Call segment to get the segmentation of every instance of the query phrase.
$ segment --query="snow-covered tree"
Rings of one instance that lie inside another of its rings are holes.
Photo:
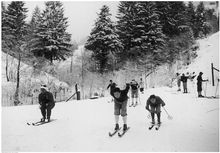
[[[70,48],[72,46],[70,42],[71,40],[71,36],[70,34],[66,32],[68,26],[68,22],[67,19],[69,18],[64,17],[64,10],[63,5],[61,2],[57,1],[46,1],[45,4],[46,8],[43,12],[39,21],[41,23],[37,23],[37,29],[35,33],[35,38],[32,43],[33,43],[33,47],[31,49],[35,56],[42,56],[49,60],[52,64],[53,60],[64,60],[67,58],[66,57],[70,56],[72,52]]]
[[[160,19],[161,23],[163,26],[163,33],[168,36],[171,36],[178,35],[182,32],[182,28],[184,28],[187,26],[188,26],[186,15],[186,7],[185,3],[180,1],[175,2],[171,1],[173,2],[155,2],[157,6],[157,9],[160,15]]]
[[[120,59],[126,61],[126,59],[130,57],[129,50],[134,46],[131,40],[133,36],[133,22],[136,12],[137,14],[136,8],[137,2],[131,1],[121,1],[118,6],[118,13],[116,17],[117,19],[118,17],[117,26],[117,32],[119,35],[120,39],[124,46],[124,48],[122,52],[121,51]]]
[[[159,15],[157,12],[154,2],[132,2],[121,2],[119,6],[118,20],[118,29],[120,37],[124,43],[125,49],[122,55],[130,59],[138,62],[140,60],[146,64],[146,62],[151,63],[159,64],[163,53],[162,49],[164,45],[165,36],[162,32],[162,26],[159,20]]]
[[[14,22],[9,22],[7,23],[11,33],[9,34],[13,35],[14,42],[15,42],[13,47],[11,48],[13,51],[13,56],[14,56],[18,59],[17,74],[17,82],[16,89],[14,97],[14,104],[16,105],[20,103],[19,98],[19,94],[20,76],[20,67],[22,55],[24,51],[25,45],[26,47],[25,41],[27,33],[27,26],[25,22],[26,16],[27,18],[26,12],[27,14],[27,8],[24,7],[25,3],[21,1],[13,1],[8,5],[7,10],[6,12],[7,16],[11,19],[9,20]]]
[[[203,2],[200,2],[196,9],[196,22],[195,20],[196,24],[195,22],[196,26],[196,31],[194,31],[195,33],[195,38],[201,37],[203,34],[203,29],[205,28],[206,24],[205,11],[205,7]]]
[[[123,44],[120,42],[118,34],[116,32],[115,25],[113,21],[112,21],[110,17],[111,17],[110,11],[108,6],[104,5],[101,9],[100,14],[99,12],[98,17],[95,22],[95,26],[92,30],[85,45],[85,48],[94,52],[92,56],[97,63],[97,69],[102,73],[106,70],[108,70],[107,66],[108,60],[108,55],[111,53],[115,55],[117,53],[121,50],[123,49]]]

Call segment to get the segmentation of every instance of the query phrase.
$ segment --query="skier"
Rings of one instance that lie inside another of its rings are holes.
[[[130,82],[131,90],[132,104],[131,103],[131,107],[132,105],[135,106],[138,105],[138,101],[137,103],[138,99],[138,87],[139,87],[137,82],[133,79],[131,83]],[[134,98],[136,98],[136,104],[134,105]]]
[[[181,91],[180,87],[181,83],[181,75],[180,77],[179,73],[176,73],[177,82],[178,90],[176,91]]]
[[[116,83],[115,83],[111,80],[110,79],[110,83],[107,88],[107,91],[109,87],[110,89],[110,95],[112,95],[112,92],[115,87],[116,87]],[[111,101],[112,103],[113,101],[113,97]]]
[[[123,129],[124,131],[127,130],[127,104],[128,98],[127,94],[129,90],[129,85],[127,82],[126,87],[124,90],[119,90],[121,89],[117,87],[113,89],[112,95],[114,99],[114,111],[116,126],[115,125],[115,130],[118,130],[119,128],[119,115],[121,115],[123,119],[124,125],[123,124]]]
[[[182,93],[188,93],[187,90],[187,82],[188,76],[185,76],[184,72],[181,77],[181,81],[183,82],[183,90],[184,92]]]
[[[198,97],[205,97],[201,94],[202,90],[202,82],[209,81],[207,80],[203,80],[202,77],[203,73],[201,72],[200,72],[197,78],[197,85]]]
[[[154,117],[155,113],[157,114],[158,124],[162,123],[161,122],[160,118],[161,116],[161,104],[163,108],[164,105],[165,107],[165,104],[163,100],[158,96],[155,96],[154,94],[152,95],[148,98],[148,99],[146,103],[146,108],[145,106],[146,110],[148,110],[151,114],[152,120],[152,124],[155,124],[155,120]],[[150,106],[151,108],[148,107]]]
[[[143,83],[142,78],[140,78],[140,84],[139,82],[140,89],[140,91],[143,95],[144,93],[144,81]]]
[[[48,123],[49,121],[50,123],[51,111],[53,109],[55,105],[54,99],[52,93],[48,91],[48,89],[46,85],[42,85],[40,89],[41,89],[41,92],[38,97],[39,98],[40,110],[41,108],[41,113],[43,117],[41,120],[42,122],[46,122],[45,121],[46,118]]]

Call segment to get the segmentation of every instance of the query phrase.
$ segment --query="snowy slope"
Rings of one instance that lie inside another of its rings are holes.
[[[105,152],[110,151],[120,151],[133,152],[142,151],[149,152],[158,151],[163,152],[168,151],[172,152],[177,151],[219,151],[219,104],[218,99],[201,99],[191,98],[189,94],[173,94],[170,92],[166,92],[167,88],[157,88],[153,89],[148,89],[145,95],[141,95],[141,103],[143,104],[133,108],[128,107],[128,125],[132,128],[121,139],[117,135],[111,138],[108,136],[108,132],[112,131],[114,127],[113,103],[107,103],[108,98],[103,98],[94,100],[76,101],[70,101],[66,103],[58,103],[53,110],[52,117],[58,120],[47,124],[36,127],[27,125],[26,122],[38,121],[41,116],[37,105],[31,106],[7,107],[2,108],[2,151],[45,151],[75,151],[90,151],[94,152],[101,151]],[[173,116],[173,120],[168,120],[166,112],[162,110],[162,125],[158,132],[154,129],[148,130],[151,120],[147,117],[148,113],[145,109],[145,103],[148,96],[153,93],[159,95],[166,103],[165,107],[169,114]],[[120,117],[120,124],[122,127],[122,121]]]
[[[176,152],[195,152],[207,152],[219,151],[219,99],[215,99],[197,98],[196,87],[189,84],[191,93],[187,94],[175,93],[176,87],[170,88],[164,87],[145,90],[145,94],[140,97],[142,105],[132,108],[128,107],[128,124],[131,128],[125,136],[120,139],[117,135],[111,138],[108,136],[108,132],[112,131],[115,125],[114,120],[114,107],[113,103],[108,103],[109,97],[92,100],[73,101],[57,103],[52,113],[52,118],[57,119],[56,121],[37,127],[27,125],[26,123],[38,121],[41,117],[40,111],[37,105],[12,107],[2,107],[2,151],[33,151],[37,152],[42,151],[46,152],[53,151],[57,151],[61,152],[68,151],[72,151],[109,152],[114,151],[137,152],[141,151],[146,152]],[[195,71],[197,75],[201,70],[205,74],[203,79],[210,78],[210,63],[213,62],[215,67],[219,69],[219,51],[218,38],[219,33],[200,41],[200,49],[198,52],[198,56],[192,64],[181,72],[190,72]],[[166,103],[165,107],[168,112],[174,119],[168,120],[166,112],[162,109],[162,125],[159,131],[153,130],[148,130],[151,120],[147,117],[149,113],[145,109],[145,105],[147,98],[152,94],[159,95]],[[217,84],[212,88],[210,80],[205,87],[207,95],[214,96]],[[120,117],[120,125],[122,126],[122,120]]]
[[[209,81],[203,83],[203,93],[204,91],[206,92],[201,94],[208,96],[216,96],[216,87],[218,83],[219,76],[219,72],[215,71],[214,72],[214,78],[215,86],[212,85],[212,81],[211,64],[212,63],[215,68],[219,70],[219,32],[218,32],[207,38],[200,40],[198,40],[199,48],[197,51],[197,58],[195,58],[193,63],[192,63],[185,69],[180,70],[181,74],[182,73],[190,72],[189,73],[195,72],[196,76],[197,74],[198,76],[199,72],[203,72],[202,78],[205,80],[208,79]],[[218,92],[220,91],[217,91],[217,95],[219,95]],[[196,78],[195,81],[196,83]]]

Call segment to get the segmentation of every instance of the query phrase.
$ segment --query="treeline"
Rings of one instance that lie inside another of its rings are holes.
[[[41,11],[37,6],[32,15],[30,22],[26,23],[27,13],[27,8],[25,8],[25,2],[21,1],[12,1],[6,6],[4,2],[1,3],[2,11],[2,51],[18,59],[17,69],[16,84],[17,82],[16,89],[14,99],[14,104],[16,105],[20,103],[19,98],[20,75],[20,71],[21,61],[33,66],[34,68],[39,69],[43,67],[47,64],[53,64],[53,60],[64,60],[71,56],[73,52],[75,45],[71,41],[71,34],[67,33],[66,30],[68,26],[68,18],[64,17],[64,11],[63,4],[58,1],[49,1],[45,2],[45,10]],[[10,81],[10,77],[8,77],[7,67],[9,62],[6,58],[6,71],[7,81]]]
[[[126,65],[128,61],[131,62],[139,67],[145,67],[146,71],[167,63],[171,64],[180,58],[182,53],[190,52],[190,48],[194,45],[196,39],[204,37],[219,30],[218,25],[219,18],[214,13],[215,9],[205,9],[204,3],[200,2],[196,7],[193,2],[172,2],[134,1],[123,1],[118,4],[117,22],[113,22],[110,17],[111,15],[109,7],[105,5],[102,7],[94,26],[86,43],[85,48],[93,52],[92,57],[96,62],[96,66],[93,66],[93,70],[102,73],[121,69]]]

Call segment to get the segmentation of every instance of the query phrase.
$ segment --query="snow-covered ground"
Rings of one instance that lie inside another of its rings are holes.
[[[219,103],[218,99],[193,98],[188,94],[173,94],[166,88],[147,89],[144,95],[141,95],[141,105],[135,107],[128,107],[128,125],[132,128],[120,139],[116,134],[113,138],[108,136],[108,132],[112,131],[115,125],[113,112],[114,108],[113,103],[108,103],[109,97],[92,100],[76,101],[70,101],[66,103],[57,103],[52,113],[52,118],[57,119],[56,121],[40,126],[29,126],[25,123],[37,121],[41,118],[40,111],[37,105],[30,106],[8,107],[2,108],[2,151],[33,151],[38,152],[43,151],[47,152],[52,151],[60,151],[58,152],[72,151],[109,152],[114,151],[137,152],[141,151],[148,152],[152,152],[156,151],[163,152],[167,151],[172,152],[176,151],[181,152],[219,151]],[[166,113],[162,108],[162,127],[157,131],[155,129],[149,130],[151,120],[147,117],[149,113],[145,110],[146,100],[152,93],[160,96],[166,103],[166,111],[174,118],[170,121]],[[120,117],[120,125],[123,126],[122,120]]]
[[[52,118],[57,119],[56,121],[40,126],[28,126],[26,122],[33,122],[37,121],[41,118],[41,114],[37,105],[12,107],[2,107],[2,151],[14,151],[19,152],[32,151],[36,152],[45,151],[43,152],[55,151],[62,152],[69,151],[73,152],[77,151],[84,152],[110,152],[114,151],[137,152],[141,151],[146,152],[202,152],[215,152],[219,151],[219,99],[197,98],[196,85],[192,86],[189,81],[188,86],[191,92],[187,94],[176,93],[176,85],[172,88],[164,87],[160,88],[146,89],[145,94],[140,97],[142,105],[135,107],[128,107],[128,125],[132,128],[121,138],[115,136],[110,138],[107,133],[113,131],[115,125],[114,120],[114,103],[108,103],[109,97],[91,100],[71,101],[67,102],[57,103],[52,113]],[[180,72],[196,72],[197,75],[201,70],[204,74],[203,79],[209,79],[209,83],[204,83],[203,89],[203,95],[211,96],[215,96],[217,87],[216,79],[219,78],[219,74],[215,71],[215,86],[212,88],[211,79],[211,63],[214,63],[215,68],[219,69],[219,33],[217,33],[206,39],[199,41],[200,49],[198,52],[198,56],[195,60],[187,69],[184,69]],[[166,103],[165,110],[174,118],[170,121],[166,113],[162,108],[162,127],[157,131],[155,129],[149,130],[151,119],[148,118],[149,113],[145,110],[146,100],[151,94],[155,94],[161,97]],[[121,117],[120,119],[120,125],[123,125]]]

